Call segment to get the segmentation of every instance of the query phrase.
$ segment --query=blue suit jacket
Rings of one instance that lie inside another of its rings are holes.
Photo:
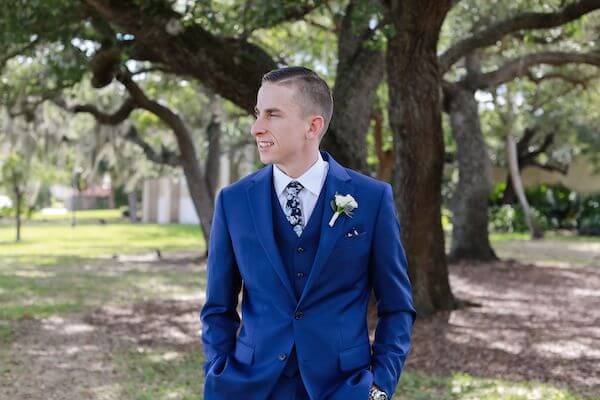
[[[208,256],[206,300],[200,314],[202,325],[202,340],[206,357],[204,395],[206,400],[266,400],[282,371],[295,342],[299,368],[306,388],[312,400],[366,400],[373,382],[392,397],[410,347],[410,338],[416,314],[413,304],[405,254],[400,237],[400,228],[390,185],[341,166],[327,152],[321,151],[323,158],[330,163],[325,187],[327,205],[323,214],[319,246],[301,298],[297,301],[274,238],[271,207],[280,206],[271,202],[271,164],[223,189],[217,195]],[[352,194],[358,204],[351,217],[341,215],[332,228],[328,224],[333,212],[329,204],[336,194]],[[378,320],[374,342],[370,344],[367,325],[367,309],[371,288],[377,299]],[[237,312],[238,298],[243,285],[242,319]],[[356,229],[358,235],[347,236]]]

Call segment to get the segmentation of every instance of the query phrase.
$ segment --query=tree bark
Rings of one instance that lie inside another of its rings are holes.
[[[134,189],[128,193],[127,194],[128,203],[129,209],[129,218],[131,223],[136,223],[138,222],[137,217],[137,198],[135,189]]]
[[[21,237],[21,203],[22,193],[20,189],[19,188],[17,183],[15,183],[13,188],[16,202],[15,207],[15,211],[16,233],[16,241],[20,243]]]
[[[543,234],[532,216],[531,210],[527,201],[521,176],[519,164],[519,153],[513,133],[515,122],[515,107],[513,99],[513,95],[509,88],[503,96],[506,112],[499,113],[506,130],[506,143],[507,161],[509,172],[515,193],[520,202],[532,239],[541,238]],[[525,137],[525,141],[529,141],[534,134],[530,132],[526,132]]]
[[[524,213],[527,224],[533,239],[541,238],[543,235],[536,223],[533,217],[528,203],[526,198],[518,164],[517,151],[516,142],[511,132],[508,132],[507,137],[507,149],[509,169],[514,189],[518,198]]]
[[[205,177],[206,185],[213,199],[215,198],[217,188],[220,174],[220,162],[221,148],[220,141],[222,133],[219,118],[214,112],[212,116],[206,131],[208,145],[205,166]]]
[[[453,261],[465,260],[478,261],[489,261],[498,259],[490,244],[488,226],[488,201],[492,185],[491,180],[491,166],[485,141],[481,129],[477,103],[474,92],[460,85],[445,85],[445,102],[449,112],[452,133],[457,145],[456,158],[458,164],[459,180],[451,201],[452,219],[453,224],[451,248],[449,259]]]
[[[373,136],[374,134],[375,152],[376,152],[379,164],[378,163],[377,177],[378,179],[389,182],[391,178],[394,165],[394,154],[393,149],[387,150],[383,150],[383,114],[382,109],[376,106],[372,111],[371,117],[374,123]]]
[[[389,35],[386,61],[390,100],[389,105],[390,125],[394,134],[395,170],[392,178],[402,229],[402,239],[406,249],[415,305],[421,314],[430,314],[438,310],[453,309],[458,305],[450,289],[441,221],[441,187],[444,159],[444,146],[441,122],[440,92],[441,80],[436,53],[440,29],[452,1],[417,0],[395,1],[386,2],[387,11],[396,30]]]
[[[345,166],[368,174],[366,144],[366,136],[369,128],[371,104],[377,88],[383,77],[385,66],[385,59],[383,50],[369,48],[368,44],[373,32],[369,27],[369,18],[361,14],[362,10],[359,5],[364,6],[366,2],[354,0],[347,6],[338,37],[338,60],[335,85],[333,89],[334,109],[334,115],[329,130],[322,140],[322,147],[332,154],[336,160]]]

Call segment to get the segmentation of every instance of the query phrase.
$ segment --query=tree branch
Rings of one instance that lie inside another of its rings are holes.
[[[9,60],[18,55],[20,55],[32,48],[39,42],[39,36],[33,40],[21,47],[10,52],[9,52],[1,57],[0,58],[0,71],[1,71]]]
[[[135,36],[135,46],[142,50],[139,60],[158,62],[176,74],[196,78],[209,88],[251,113],[254,107],[259,84],[263,75],[270,70],[277,68],[277,64],[269,54],[260,47],[241,38],[224,38],[213,35],[198,24],[192,24],[175,33],[167,28],[172,21],[180,21],[181,15],[175,12],[166,1],[155,1],[156,5],[152,13],[146,13],[132,0],[122,0],[117,2],[109,0],[84,0],[86,4],[110,23]]]
[[[588,84],[595,76],[589,76],[577,77],[558,72],[552,72],[546,73],[541,76],[536,76],[530,71],[526,75],[528,79],[537,84],[539,84],[545,80],[555,79],[559,79],[567,82],[575,86],[580,86],[584,89],[586,89]]]
[[[600,0],[581,0],[576,3],[568,5],[561,10],[553,13],[533,13],[529,12],[520,14],[508,19],[494,24],[483,30],[474,33],[469,37],[459,41],[446,50],[439,58],[440,71],[443,73],[449,70],[451,66],[468,53],[475,49],[492,45],[506,35],[522,30],[545,29],[559,26],[579,18],[581,16],[600,8]]]
[[[532,151],[529,151],[528,154],[531,158],[534,158],[543,153],[551,146],[554,141],[554,137],[555,137],[554,133],[550,133],[545,136],[543,141],[541,145],[536,149]]]
[[[567,175],[569,169],[569,165],[548,162],[544,164],[541,163],[535,160],[533,160],[527,164],[527,166],[540,168],[551,172],[558,172],[564,175]]]
[[[134,126],[130,126],[127,132],[124,136],[124,139],[133,143],[140,147],[144,153],[147,159],[155,163],[177,167],[181,166],[181,159],[179,155],[162,145],[160,153],[158,153],[140,136],[137,130]]]
[[[75,113],[88,113],[94,116],[95,119],[101,124],[114,126],[119,124],[126,120],[134,109],[136,108],[135,101],[130,97],[123,103],[117,111],[111,114],[99,110],[96,106],[89,104],[81,104],[69,107],[62,99],[53,100],[54,103],[65,110]]]
[[[558,52],[541,52],[523,56],[510,60],[496,70],[486,73],[469,75],[465,80],[465,84],[473,90],[490,88],[512,80],[519,76],[522,76],[530,74],[529,68],[535,65],[543,64],[556,66],[573,63],[600,66],[600,52],[580,53]]]
[[[283,7],[282,13],[276,17],[278,18],[265,18],[264,15],[261,19],[262,23],[255,26],[251,26],[249,31],[244,32],[244,36],[248,36],[253,30],[260,29],[267,29],[286,22],[296,21],[302,19],[323,4],[329,2],[326,0],[324,1],[316,1],[313,3],[300,4],[288,3],[289,5]],[[247,2],[248,5],[251,2]]]

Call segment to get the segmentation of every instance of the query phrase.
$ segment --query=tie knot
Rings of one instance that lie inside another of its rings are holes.
[[[292,194],[296,194],[301,191],[304,187],[303,186],[300,182],[296,181],[292,181],[287,185],[286,189],[288,193]]]

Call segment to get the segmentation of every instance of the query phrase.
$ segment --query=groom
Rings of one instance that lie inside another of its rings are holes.
[[[256,119],[251,128],[264,168],[222,189],[217,195],[208,256],[206,300],[200,313],[204,351],[206,357],[204,399],[209,400],[346,400],[391,399],[409,351],[413,323],[416,317],[407,270],[407,262],[400,238],[400,230],[390,185],[340,166],[327,151],[319,151],[319,144],[328,127],[333,111],[332,95],[326,82],[311,70],[299,66],[274,70],[264,75],[255,106]],[[371,347],[367,325],[367,307],[372,288],[377,299],[378,320],[374,341]],[[239,292],[242,291],[241,320],[237,310]]]

